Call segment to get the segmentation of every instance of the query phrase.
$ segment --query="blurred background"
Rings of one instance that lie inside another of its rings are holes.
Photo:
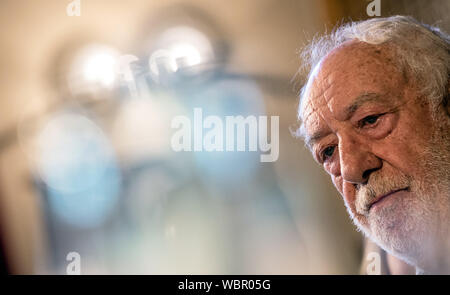
[[[359,272],[363,254],[362,236],[350,222],[343,203],[328,177],[313,160],[301,141],[292,138],[289,127],[296,123],[297,93],[301,86],[292,81],[300,63],[296,52],[315,35],[328,31],[342,21],[366,19],[367,0],[247,0],[243,1],[191,0],[80,0],[79,16],[68,16],[69,0],[0,0],[0,272],[16,274],[66,274],[68,252],[80,253],[82,274],[355,274]],[[272,163],[260,163],[259,152],[174,152],[170,145],[172,133],[171,120],[180,114],[191,118],[195,107],[202,107],[204,116],[251,115],[279,116],[280,151],[278,160]],[[406,14],[449,31],[450,1],[381,0],[381,16]]]

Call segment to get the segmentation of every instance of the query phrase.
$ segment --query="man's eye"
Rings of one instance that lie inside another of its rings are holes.
[[[333,154],[335,149],[335,146],[330,146],[326,148],[325,148],[322,153],[322,160],[324,161],[331,157],[332,157]]]
[[[368,125],[372,125],[376,123],[381,115],[371,115],[362,119],[359,123],[360,127],[364,127]]]

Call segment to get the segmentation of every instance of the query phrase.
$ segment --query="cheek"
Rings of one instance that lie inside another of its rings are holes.
[[[339,177],[332,176],[332,181],[334,185],[338,191],[342,196],[344,195],[343,192],[343,188],[342,186],[343,182],[342,177],[338,176]]]
[[[354,186],[350,183],[345,182],[342,177],[338,176],[340,177],[332,177],[332,180],[334,185],[341,195],[347,207],[351,209],[354,214],[356,213],[354,204],[355,202],[355,198],[356,192]]]
[[[356,190],[353,184],[347,182],[343,182],[342,187],[342,194],[346,205],[356,217],[357,214],[355,205],[356,195]]]
[[[325,171],[332,177],[334,183],[336,184],[334,179],[337,178],[339,178],[341,174],[340,171],[340,165],[339,152],[337,147],[336,150],[333,155],[329,162],[327,162],[324,166]]]
[[[356,199],[356,190],[353,184],[343,181],[342,177],[338,176],[339,177],[332,177],[332,180],[334,185],[341,195],[347,208],[350,210],[352,215],[355,216],[359,215],[356,211],[355,203]]]
[[[378,157],[390,165],[392,169],[397,170],[407,175],[414,177],[423,177],[425,158],[424,158],[426,147],[430,145],[429,134],[433,127],[414,126],[411,121],[406,121],[406,122],[398,127],[395,132],[381,141],[374,141],[372,144],[372,152]]]

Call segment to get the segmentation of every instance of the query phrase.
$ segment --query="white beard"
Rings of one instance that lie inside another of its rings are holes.
[[[362,188],[358,191],[355,204],[358,213],[365,216],[364,224],[357,219],[347,207],[354,223],[367,236],[389,253],[420,269],[441,263],[445,265],[444,269],[450,266],[450,201],[450,132],[442,131],[449,129],[436,128],[442,132],[435,132],[430,143],[428,150],[421,155],[420,163],[423,163],[426,174],[423,181],[413,180],[404,175],[398,174],[392,177],[382,179],[379,175],[373,175],[372,186],[369,179],[369,189]],[[390,205],[379,208],[375,213],[369,211],[367,207],[376,196],[384,193],[392,188],[398,188],[408,183],[410,187],[411,197],[399,198],[390,200]]]

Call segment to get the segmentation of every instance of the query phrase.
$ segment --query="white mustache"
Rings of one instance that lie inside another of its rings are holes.
[[[358,185],[357,190],[355,204],[356,211],[360,214],[367,216],[371,205],[378,197],[385,195],[397,190],[403,189],[410,186],[411,182],[410,178],[405,175],[397,172],[395,176],[382,176],[381,173],[376,173],[371,175],[366,185]]]

